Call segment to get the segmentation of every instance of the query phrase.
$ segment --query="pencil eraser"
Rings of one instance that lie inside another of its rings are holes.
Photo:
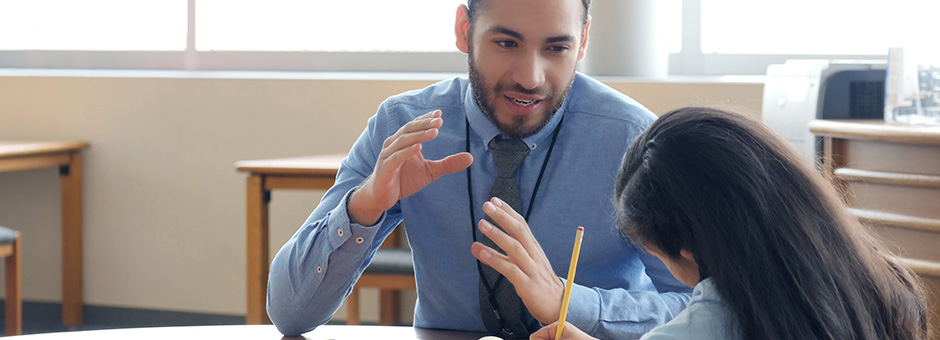
[[[581,226],[579,226],[577,230],[579,231],[583,231],[585,229]]]

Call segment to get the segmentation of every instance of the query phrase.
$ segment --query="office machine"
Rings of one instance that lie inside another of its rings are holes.
[[[810,162],[815,163],[821,154],[822,146],[819,140],[809,131],[808,124],[812,119],[884,119],[886,64],[885,60],[789,60],[782,64],[775,64],[768,67],[767,76],[764,87],[762,110],[763,122],[786,139]]]

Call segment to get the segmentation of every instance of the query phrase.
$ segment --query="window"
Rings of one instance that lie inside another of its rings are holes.
[[[0,67],[249,70],[466,72],[466,57],[454,48],[453,23],[456,6],[466,0],[39,0],[0,0]],[[767,65],[795,58],[883,59],[889,46],[910,46],[937,40],[933,17],[940,12],[940,0],[684,0],[656,1],[666,28],[658,30],[656,41],[669,48],[669,72],[676,75],[765,74]],[[644,15],[621,9],[625,13],[595,13],[596,17],[634,22],[629,16]],[[597,23],[592,27],[592,35],[628,39],[624,32],[603,32],[605,25]]]
[[[463,0],[192,0],[4,0],[0,4],[0,67],[41,68],[100,68],[234,70],[384,71],[461,72],[466,71],[466,57],[455,49],[453,33],[453,22],[456,9]]]
[[[787,54],[832,55],[845,54],[874,55],[887,53],[888,47],[914,43],[918,41],[937,41],[936,17],[940,7],[939,1],[910,0],[876,1],[866,0],[798,0],[776,1],[732,0],[702,0],[702,53],[750,54]]]
[[[454,12],[462,0],[397,0],[323,1],[295,0],[196,0],[196,49],[200,51],[333,51],[387,52],[391,51],[430,52],[456,52],[453,31]]]
[[[933,0],[896,0],[892,1],[866,0],[795,0],[779,1],[757,0],[684,0],[683,23],[692,26],[684,30],[682,51],[671,58],[671,72],[686,74],[764,74],[768,64],[782,63],[787,59],[806,58],[829,59],[884,59],[890,46],[912,46],[936,41],[935,17],[940,9],[940,2]]]
[[[112,50],[135,51],[183,51],[186,46],[187,0],[89,0],[81,1],[59,0],[43,0],[11,1],[0,1],[0,50],[70,50],[101,51]]]

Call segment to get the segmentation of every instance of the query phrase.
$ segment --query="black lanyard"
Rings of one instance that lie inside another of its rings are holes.
[[[532,212],[534,203],[538,190],[551,155],[564,119],[563,115],[553,132],[547,155],[542,165],[529,202],[528,208],[524,216],[525,221],[528,222],[530,213]],[[471,167],[466,168],[467,178],[467,185],[468,189],[472,236],[475,243],[477,241],[476,224],[477,222],[475,217],[473,199],[471,175]],[[491,288],[484,276],[481,263],[478,259],[476,262],[481,281],[487,291],[491,305],[496,309],[496,304],[494,291],[502,282],[504,276],[500,275]],[[465,116],[466,126],[466,152],[470,154],[470,130],[469,121]],[[502,324],[502,319],[498,318],[501,328],[504,328]]]

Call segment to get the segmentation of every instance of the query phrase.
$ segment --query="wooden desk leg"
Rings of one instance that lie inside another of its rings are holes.
[[[347,316],[346,325],[360,325],[359,297],[359,291],[358,287],[354,287],[350,295],[346,298]]]
[[[400,291],[389,289],[380,289],[380,316],[379,325],[386,326],[398,325],[400,322],[398,315],[400,307]]]
[[[268,229],[269,217],[268,198],[271,192],[264,190],[264,177],[259,175],[252,175],[247,178],[247,303],[246,324],[261,324],[270,323],[265,307],[266,297],[266,286],[269,269],[269,234]]]
[[[62,292],[62,312],[63,324],[68,327],[77,326],[83,324],[83,283],[82,218],[82,155],[78,152],[73,152],[68,166],[60,167],[62,206],[62,267],[63,273]]]
[[[17,232],[17,237],[13,244],[13,254],[5,259],[5,276],[6,280],[5,285],[6,294],[5,307],[5,327],[7,336],[18,335],[22,334],[22,288],[21,261],[22,257],[21,252],[21,236]]]

